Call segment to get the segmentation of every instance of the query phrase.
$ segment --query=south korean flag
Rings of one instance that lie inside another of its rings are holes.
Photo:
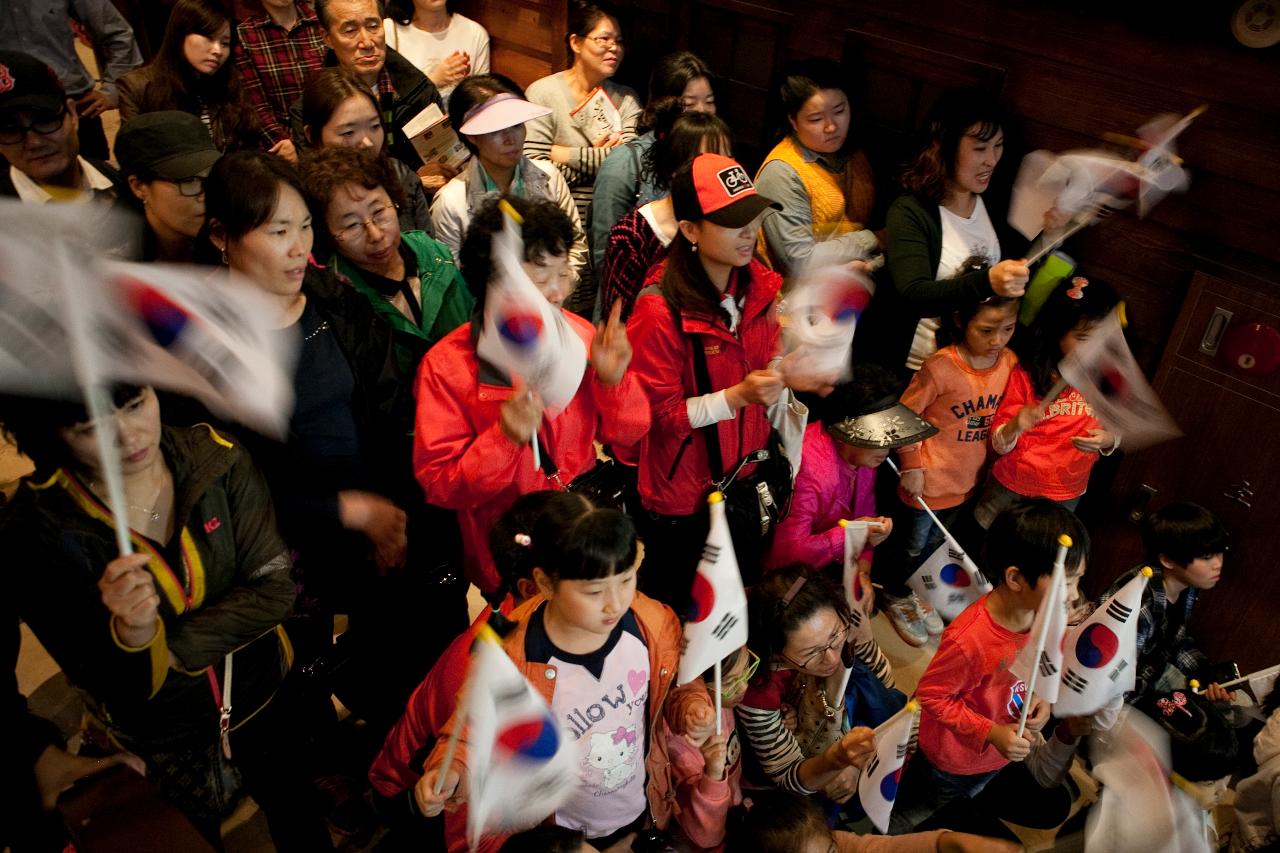
[[[1058,699],[1062,673],[1064,653],[1063,649],[1067,625],[1067,590],[1063,568],[1055,565],[1051,589],[1045,596],[1036,614],[1030,633],[1031,639],[1022,648],[1010,669],[1011,674],[1029,684],[1034,684],[1034,694],[1049,703],[1054,703]],[[1037,660],[1036,655],[1037,641],[1043,632],[1045,641]]]
[[[747,642],[747,601],[726,518],[723,496],[719,491],[709,495],[710,525],[707,540],[695,575],[691,598],[692,602],[684,628],[684,642],[678,670],[677,683],[683,684],[696,678]]]
[[[880,832],[887,832],[889,821],[914,728],[917,724],[919,716],[919,704],[912,699],[904,709],[876,728],[875,733],[876,752],[861,774],[858,785],[858,796],[865,812]]]
[[[1152,572],[1149,567],[1144,567],[1104,605],[1097,610],[1085,621],[1066,635],[1062,688],[1053,709],[1054,715],[1059,718],[1090,715],[1100,710],[1112,699],[1134,689],[1137,655],[1137,622],[1143,594]]]
[[[951,622],[969,605],[991,589],[991,585],[975,564],[953,540],[945,539],[931,556],[925,559],[908,580],[908,586],[924,601],[934,608],[945,621]]]

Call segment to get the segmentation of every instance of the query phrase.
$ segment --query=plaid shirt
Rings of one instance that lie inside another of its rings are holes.
[[[604,311],[608,312],[616,300],[623,300],[622,320],[626,320],[630,315],[636,298],[645,285],[646,277],[651,267],[666,257],[667,249],[637,207],[625,215],[610,229],[599,274]]]
[[[1168,607],[1161,567],[1152,564],[1154,573],[1143,594],[1137,630],[1138,667],[1135,676],[1135,689],[1130,696],[1135,698],[1147,692],[1158,682],[1166,667],[1171,664],[1189,678],[1194,677],[1208,664],[1208,658],[1197,648],[1186,627],[1199,592],[1190,586],[1183,591],[1180,604],[1174,606],[1181,609],[1181,617],[1170,631]],[[1141,570],[1139,566],[1122,575],[1100,598],[1100,607]]]
[[[308,79],[323,66],[326,48],[317,16],[306,2],[298,1],[298,20],[293,29],[287,31],[265,14],[239,23],[236,59],[248,100],[254,105],[273,144],[289,138],[289,107],[301,94]]]

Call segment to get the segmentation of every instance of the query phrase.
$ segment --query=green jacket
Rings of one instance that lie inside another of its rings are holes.
[[[220,687],[226,653],[233,652],[232,727],[238,726],[268,703],[290,667],[292,652],[281,624],[292,608],[296,592],[289,558],[278,532],[267,486],[241,445],[205,424],[188,429],[165,427],[160,444],[175,484],[175,546],[161,551],[137,533],[132,536],[136,552],[147,553],[160,597],[160,627],[146,647],[128,648],[116,636],[97,584],[108,562],[118,555],[109,511],[73,472],[62,468],[40,482],[27,481],[0,517],[0,537],[9,583],[0,611],[12,627],[22,618],[85,698],[90,710],[124,743],[154,749],[202,740],[217,742],[218,713],[207,670],[212,667]],[[16,662],[17,646],[6,640],[6,650]]]
[[[402,232],[402,240],[412,251],[417,261],[422,315],[420,326],[400,311],[386,298],[366,282],[363,271],[343,257],[335,255],[330,263],[339,276],[368,298],[376,314],[392,327],[395,341],[397,370],[402,379],[411,382],[416,373],[418,363],[429,348],[451,331],[469,320],[474,300],[447,247],[421,231]]]

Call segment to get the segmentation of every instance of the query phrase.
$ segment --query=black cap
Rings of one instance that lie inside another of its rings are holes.
[[[188,112],[171,110],[147,113],[131,118],[123,124],[116,138],[115,151],[123,175],[154,175],[162,179],[179,180],[203,174],[220,158],[220,153],[213,145],[208,130],[200,118]]]
[[[36,110],[56,112],[64,108],[67,97],[65,90],[53,70],[45,63],[27,54],[10,50],[0,50],[0,112],[14,112],[22,110]]]

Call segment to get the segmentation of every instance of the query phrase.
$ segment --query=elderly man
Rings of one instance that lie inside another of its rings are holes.
[[[117,172],[104,162],[80,157],[79,120],[75,100],[69,97],[51,68],[31,55],[3,49],[0,53],[0,153],[8,163],[8,168],[0,167],[0,196],[17,197],[27,203],[96,201],[110,203],[127,196],[128,191]]]
[[[439,92],[431,81],[396,51],[386,46],[382,19],[376,0],[317,0],[315,7],[329,52],[324,64],[339,66],[351,72],[373,92],[379,103],[388,137],[389,152],[418,171],[428,192],[437,189],[453,176],[452,170],[440,164],[425,165],[402,131],[402,127],[432,102],[445,111]],[[300,100],[290,110],[294,139],[304,139]]]

